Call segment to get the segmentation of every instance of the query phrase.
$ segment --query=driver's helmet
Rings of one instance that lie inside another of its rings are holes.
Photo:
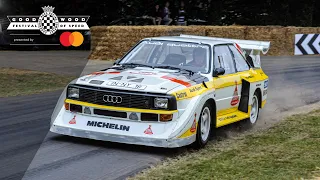
[[[206,49],[202,48],[195,48],[193,51],[193,60],[197,62],[205,63],[206,55]]]

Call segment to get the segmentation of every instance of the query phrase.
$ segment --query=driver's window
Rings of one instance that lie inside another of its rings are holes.
[[[225,74],[231,74],[235,73],[235,68],[233,59],[230,51],[227,45],[218,45],[220,46],[215,46],[214,53],[214,68],[224,68],[225,70]]]
[[[229,45],[230,49],[232,52],[234,56],[234,59],[236,64],[236,68],[238,72],[245,71],[249,70],[249,66],[247,62],[244,58],[236,48],[234,45],[230,45],[230,47]]]

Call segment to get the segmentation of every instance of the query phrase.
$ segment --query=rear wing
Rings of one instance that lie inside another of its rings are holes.
[[[270,42],[268,41],[264,41],[244,40],[235,39],[221,38],[213,37],[201,36],[187,35],[181,34],[180,37],[192,38],[197,39],[211,40],[216,41],[224,41],[231,42],[235,43],[240,46],[242,50],[243,50],[246,57],[250,56],[251,57],[253,61],[254,67],[261,67],[260,56],[260,51],[262,54],[266,54],[268,51],[270,47]]]

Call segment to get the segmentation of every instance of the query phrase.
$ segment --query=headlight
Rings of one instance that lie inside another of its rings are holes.
[[[168,99],[166,98],[155,98],[154,101],[154,107],[156,108],[160,108],[167,109],[168,107]]]
[[[79,88],[69,87],[68,90],[68,98],[79,98]]]

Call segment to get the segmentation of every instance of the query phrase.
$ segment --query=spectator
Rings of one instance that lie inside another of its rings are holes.
[[[153,24],[156,25],[157,24],[158,25],[162,24],[161,23],[162,18],[160,17],[162,16],[161,13],[158,3],[155,7],[155,8],[153,12],[153,18],[152,16]]]
[[[183,1],[182,0],[178,11],[178,16],[177,25],[182,25],[186,26],[187,24],[186,18],[186,14],[185,5]]]
[[[171,21],[172,23],[172,18],[171,20],[170,15],[171,13],[169,7],[170,3],[167,1],[165,4],[165,6],[163,12],[163,19],[162,19],[165,25],[170,25]]]

